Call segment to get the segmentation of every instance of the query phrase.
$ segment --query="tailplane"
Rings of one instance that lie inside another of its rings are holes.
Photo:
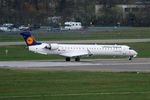
[[[27,46],[30,46],[42,44],[37,42],[36,42],[33,37],[32,37],[30,32],[23,32],[19,34],[22,35],[25,41]]]

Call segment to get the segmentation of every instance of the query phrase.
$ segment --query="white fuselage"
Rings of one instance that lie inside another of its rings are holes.
[[[136,51],[125,45],[96,45],[98,44],[92,45],[85,45],[81,44],[83,45],[75,44],[50,44],[50,45],[46,43],[43,43],[39,45],[29,46],[29,50],[35,52],[35,53],[46,54],[46,55],[51,54],[56,54],[67,57],[74,57],[87,55],[91,56],[90,55],[109,56],[131,56],[136,57],[137,53]]]

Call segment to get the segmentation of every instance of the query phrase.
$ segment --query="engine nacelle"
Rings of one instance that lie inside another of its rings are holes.
[[[54,43],[50,44],[50,46],[51,50],[55,50],[59,48],[59,45],[57,43]]]

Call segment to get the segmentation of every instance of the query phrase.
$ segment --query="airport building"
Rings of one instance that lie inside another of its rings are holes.
[[[121,12],[119,13],[122,13],[123,18],[126,18],[126,15],[130,13],[137,13],[144,10],[145,8],[146,10],[146,6],[139,3],[135,3],[137,4],[119,4],[114,7],[116,9],[119,11]],[[103,8],[103,5],[98,4],[96,5],[95,6],[95,15],[97,16],[101,16],[102,14],[102,12],[101,12]]]

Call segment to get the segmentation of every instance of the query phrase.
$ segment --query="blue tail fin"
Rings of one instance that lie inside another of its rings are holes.
[[[28,47],[29,46],[42,44],[37,42],[36,42],[31,35],[31,33],[29,32],[23,32],[19,34],[22,35]]]

